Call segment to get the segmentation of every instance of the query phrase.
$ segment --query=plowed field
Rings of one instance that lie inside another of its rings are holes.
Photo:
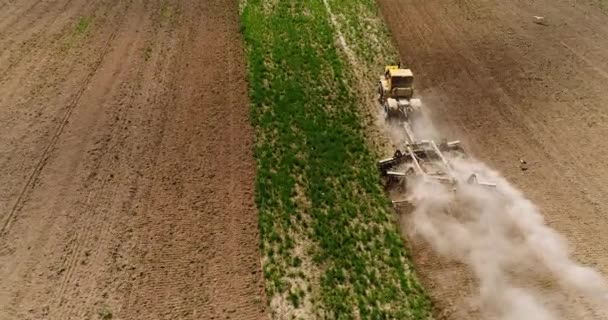
[[[254,190],[253,131],[249,123],[245,64],[239,32],[237,3],[233,1],[142,1],[27,0],[0,2],[0,319],[211,319],[215,318],[258,319],[264,315]]]
[[[578,261],[608,275],[608,214],[608,170],[606,166],[608,162],[608,92],[605,85],[608,80],[608,18],[599,4],[591,1],[540,0],[536,1],[443,1],[379,0],[383,14],[388,23],[403,61],[414,71],[420,96],[433,114],[434,119],[450,138],[463,140],[473,155],[499,170],[539,206],[549,224],[567,238]],[[473,289],[469,280],[459,272],[460,267],[435,258],[424,244],[414,242],[414,256],[418,270],[435,301],[447,311],[451,305],[462,305]],[[545,16],[547,25],[533,24],[534,16]],[[528,171],[520,170],[519,159],[525,159],[529,165]]]

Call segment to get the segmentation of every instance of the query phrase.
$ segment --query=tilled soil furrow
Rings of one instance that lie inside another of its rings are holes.
[[[0,130],[0,135],[5,143],[0,160],[3,176],[10,180],[22,178],[22,182],[0,185],[0,197],[12,197],[17,198],[37,164],[35,160],[40,159],[44,150],[34,147],[39,145],[48,144],[66,113],[66,109],[75,98],[78,86],[81,85],[97,62],[108,34],[95,34],[73,48],[64,52],[62,45],[71,38],[72,30],[62,27],[63,35],[46,43],[47,47],[37,45],[21,53],[23,63],[16,66],[7,77],[3,79],[0,88],[0,105],[4,109],[0,116],[0,121],[3,125]],[[10,211],[14,201],[5,201],[0,204],[3,222]],[[72,2],[73,7],[65,12],[79,12],[87,1]],[[99,14],[105,14],[120,7],[116,6],[98,12],[95,7],[87,8]],[[74,63],[69,60],[78,58],[78,63]]]
[[[35,195],[40,194],[36,188],[40,185],[49,185],[49,176],[43,174],[43,165],[55,166],[54,154],[63,154],[62,133],[68,124],[68,120],[84,94],[84,92],[104,60],[104,56],[109,52],[111,40],[108,40],[104,46],[105,50],[98,52],[98,59],[72,99],[62,121],[49,143],[45,147],[42,158],[32,175],[21,197],[17,198],[15,209],[21,210],[26,213],[25,222],[33,215],[38,219],[42,228],[37,236],[39,240],[35,242],[29,241],[23,245],[35,246],[42,245],[42,247],[36,247],[37,252],[45,252],[51,246],[62,243],[57,239],[62,239],[64,235],[47,235],[55,227],[53,222],[48,220],[53,217],[47,215],[55,211],[64,211],[58,203],[50,206],[51,210],[46,212],[36,209],[41,199]],[[66,227],[66,248],[68,255],[60,260],[67,261],[55,266],[57,260],[51,259],[44,264],[34,265],[26,264],[27,268],[13,262],[5,282],[16,281],[21,277],[29,282],[27,286],[23,287],[13,300],[13,305],[20,305],[21,301],[27,304],[33,304],[41,293],[36,291],[31,279],[33,273],[40,275],[48,273],[57,267],[57,275],[64,280],[59,282],[56,286],[60,291],[64,291],[76,265],[81,262],[76,256],[80,252],[81,236],[76,237],[76,242],[72,245],[70,229]],[[69,199],[74,197],[75,190],[70,190],[69,186],[77,185],[78,181],[71,178],[65,179],[55,177],[50,180],[64,181],[64,185],[53,193],[46,193],[49,202],[56,201],[57,196],[64,198],[63,205],[70,203]],[[35,310],[44,314],[54,314],[54,307],[47,298]],[[77,172],[79,166],[77,161],[71,161],[66,168],[70,172]],[[6,234],[12,231],[5,227],[3,242],[10,243],[9,239],[15,238],[15,234]],[[22,209],[20,203],[27,197],[31,197],[34,203],[33,207],[24,203]],[[65,300],[60,293],[57,299],[59,304],[64,305]],[[89,234],[91,230],[86,230],[85,237]],[[49,270],[44,270],[43,265],[48,266]],[[53,250],[56,254],[62,252],[59,250]],[[70,214],[66,214],[66,218],[71,219]],[[80,207],[77,202],[74,208]],[[28,257],[36,257],[35,253]],[[120,23],[111,27],[116,28]],[[75,228],[80,228],[77,224]],[[54,281],[49,281],[49,285]],[[18,289],[14,286],[13,290]],[[69,146],[74,143],[68,143]]]
[[[61,10],[56,7],[53,13],[41,12],[42,17],[31,20],[38,21],[32,26],[26,26],[23,32],[18,32],[7,36],[8,41],[0,43],[2,50],[0,53],[0,80],[4,82],[12,79],[7,75],[22,74],[17,70],[21,67],[32,67],[28,63],[35,61],[34,66],[36,70],[28,70],[29,74],[35,74],[49,62],[46,60],[53,57],[48,55],[53,52],[56,56],[58,54],[52,50],[47,50],[51,47],[58,47],[59,51],[65,51],[70,37],[75,35],[75,26],[78,22],[78,17],[86,8],[95,4],[85,1],[79,1],[77,6],[73,5],[66,9]],[[13,92],[13,90],[6,90],[6,92]]]
[[[3,80],[0,120],[7,124],[0,131],[2,176],[7,183],[0,185],[0,194],[14,209],[2,202],[2,222],[6,224],[0,243],[0,319],[81,319],[103,317],[126,319],[158,318],[205,319],[215,315],[228,315],[245,319],[263,318],[256,213],[253,198],[254,166],[244,63],[236,3],[211,2],[121,1],[61,1],[67,11],[56,17],[59,2],[47,3],[52,9],[47,16],[35,9],[20,8],[22,20],[1,31],[12,38],[2,39],[12,43],[28,40],[29,47],[14,47],[9,54],[23,52],[25,56],[0,61],[0,70],[6,70]],[[93,17],[87,30],[72,43],[72,29],[81,17]],[[16,62],[12,67],[4,62],[9,60]],[[23,39],[12,36],[18,31]]]
[[[3,31],[13,24],[17,23],[21,18],[28,15],[32,11],[39,5],[46,1],[38,0],[30,0],[28,1],[14,1],[11,3],[6,5],[6,9],[1,11],[0,16],[0,31]]]
[[[10,212],[5,218],[4,222],[0,231],[0,236],[3,236],[7,231],[11,224],[14,215],[20,207],[24,196],[29,189],[32,183],[36,180],[47,160],[49,153],[56,144],[71,116],[74,109],[78,104],[85,90],[93,77],[103,62],[105,57],[109,50],[109,46],[115,35],[114,34],[110,34],[97,62],[79,89],[73,101],[67,106],[67,110],[64,115],[57,129],[54,133],[50,141],[46,146],[34,170],[28,178],[24,187],[18,196]]]
[[[138,264],[149,270],[133,289],[124,314],[153,318],[175,313],[184,318],[208,317],[232,314],[236,318],[257,318],[261,316],[261,305],[255,305],[255,298],[260,292],[260,286],[257,263],[245,264],[241,260],[243,244],[258,240],[245,226],[255,224],[255,215],[244,215],[243,208],[253,209],[251,184],[245,185],[253,166],[244,156],[250,152],[251,141],[243,141],[242,129],[246,126],[247,110],[237,107],[246,101],[246,91],[236,86],[245,77],[242,70],[243,62],[230,39],[218,35],[223,33],[208,28],[209,21],[219,22],[227,30],[235,30],[236,24],[225,24],[229,16],[219,11],[222,5],[213,1],[203,4],[182,2],[177,9],[183,16],[178,29],[178,54],[175,58],[171,89],[179,93],[174,99],[168,98],[169,103],[176,106],[167,122],[156,169],[151,175],[155,182],[151,194],[164,194],[147,203],[145,209],[148,213],[141,217],[141,224],[155,226],[135,249],[139,252]],[[191,68],[204,63],[225,67],[223,73],[218,69],[201,72]],[[219,88],[217,80],[222,74],[232,80],[227,87]],[[181,299],[202,305],[200,310],[193,309]],[[209,183],[200,186],[194,177],[200,177]],[[180,246],[179,243],[199,244],[197,248],[190,246]],[[170,292],[184,292],[179,298]],[[197,16],[207,16],[208,21],[200,20]],[[240,173],[233,180],[232,172]],[[153,292],[159,292],[152,300]],[[236,282],[228,279],[243,279]],[[190,100],[186,97],[199,97]],[[190,85],[184,86],[186,80]]]
[[[11,62],[11,66],[18,63],[19,56],[11,54],[26,46],[34,45],[38,42],[45,42],[45,37],[49,38],[53,36],[52,32],[57,21],[62,21],[65,16],[73,12],[64,8],[71,0],[57,0],[53,1],[42,1],[40,5],[36,6],[35,9],[15,20],[15,24],[11,24],[0,30],[0,62],[7,60]],[[2,70],[2,75],[6,75],[6,71]]]

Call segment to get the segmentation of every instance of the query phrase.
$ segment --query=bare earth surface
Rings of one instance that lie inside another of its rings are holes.
[[[260,319],[264,316],[253,180],[255,165],[252,154],[252,130],[249,126],[245,66],[239,32],[237,5],[232,1],[144,1],[27,0],[0,2],[0,319],[98,319],[112,315],[112,319]]]
[[[463,140],[472,154],[500,171],[540,207],[548,223],[566,237],[571,245],[575,259],[608,275],[608,160],[608,90],[608,17],[594,1],[543,0],[533,1],[521,0],[507,1],[379,0],[383,14],[393,34],[402,59],[416,74],[418,92],[431,111],[438,126],[445,130],[446,136]],[[415,259],[418,270],[436,302],[446,313],[450,313],[450,306],[462,306],[473,287],[460,266],[436,258],[423,243],[413,241]],[[529,171],[520,171],[518,160],[524,158],[530,165]],[[545,16],[548,26],[533,23],[534,16]]]

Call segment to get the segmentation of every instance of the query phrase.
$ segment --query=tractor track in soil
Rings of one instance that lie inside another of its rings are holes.
[[[133,1],[33,0],[0,2],[0,163],[0,224],[0,319],[80,319],[97,317],[101,311],[120,319],[207,319],[214,318],[264,319],[262,275],[260,269],[254,189],[253,129],[249,125],[245,63],[239,31],[237,3],[217,1]],[[78,31],[76,27],[83,18],[87,21]]]
[[[419,95],[429,108],[436,123],[448,137],[462,140],[473,155],[500,171],[540,207],[548,224],[566,237],[570,244],[575,259],[608,275],[608,235],[605,231],[608,224],[607,170],[604,164],[608,162],[608,112],[605,108],[608,102],[605,86],[608,74],[608,17],[595,1],[465,1],[449,2],[437,0],[425,1],[378,0],[402,59],[414,71]],[[475,290],[474,281],[463,272],[464,267],[437,257],[423,242],[411,239],[416,267],[438,308],[449,318],[471,318],[475,311],[467,308],[468,299]],[[544,16],[548,22],[547,27],[533,23],[533,16]],[[518,165],[520,157],[530,164],[530,170],[521,171]]]

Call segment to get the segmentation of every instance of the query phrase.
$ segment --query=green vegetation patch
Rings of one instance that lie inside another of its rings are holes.
[[[336,32],[322,0],[265,1],[248,0],[242,6],[242,29],[248,49],[249,80],[253,122],[256,132],[255,152],[257,160],[256,201],[260,217],[261,246],[267,300],[274,317],[290,318],[361,319],[430,319],[430,302],[413,274],[405,248],[392,216],[389,203],[380,186],[373,152],[367,145],[359,111],[360,98],[354,95],[350,66],[337,47]],[[370,1],[351,1],[371,10]],[[349,24],[357,24],[357,17],[348,17]]]
[[[168,24],[173,24],[177,23],[180,18],[181,14],[178,7],[170,1],[166,0],[163,0],[161,3],[160,13],[161,23],[163,24],[170,23]]]
[[[92,17],[81,17],[78,21],[75,28],[75,34],[79,34],[78,35],[86,33],[88,30],[92,21]]]
[[[82,44],[83,40],[89,35],[93,23],[94,17],[90,16],[82,16],[76,21],[74,25],[69,27],[67,30],[67,35],[62,41],[60,49],[61,49],[61,52],[65,53],[77,47]]]

